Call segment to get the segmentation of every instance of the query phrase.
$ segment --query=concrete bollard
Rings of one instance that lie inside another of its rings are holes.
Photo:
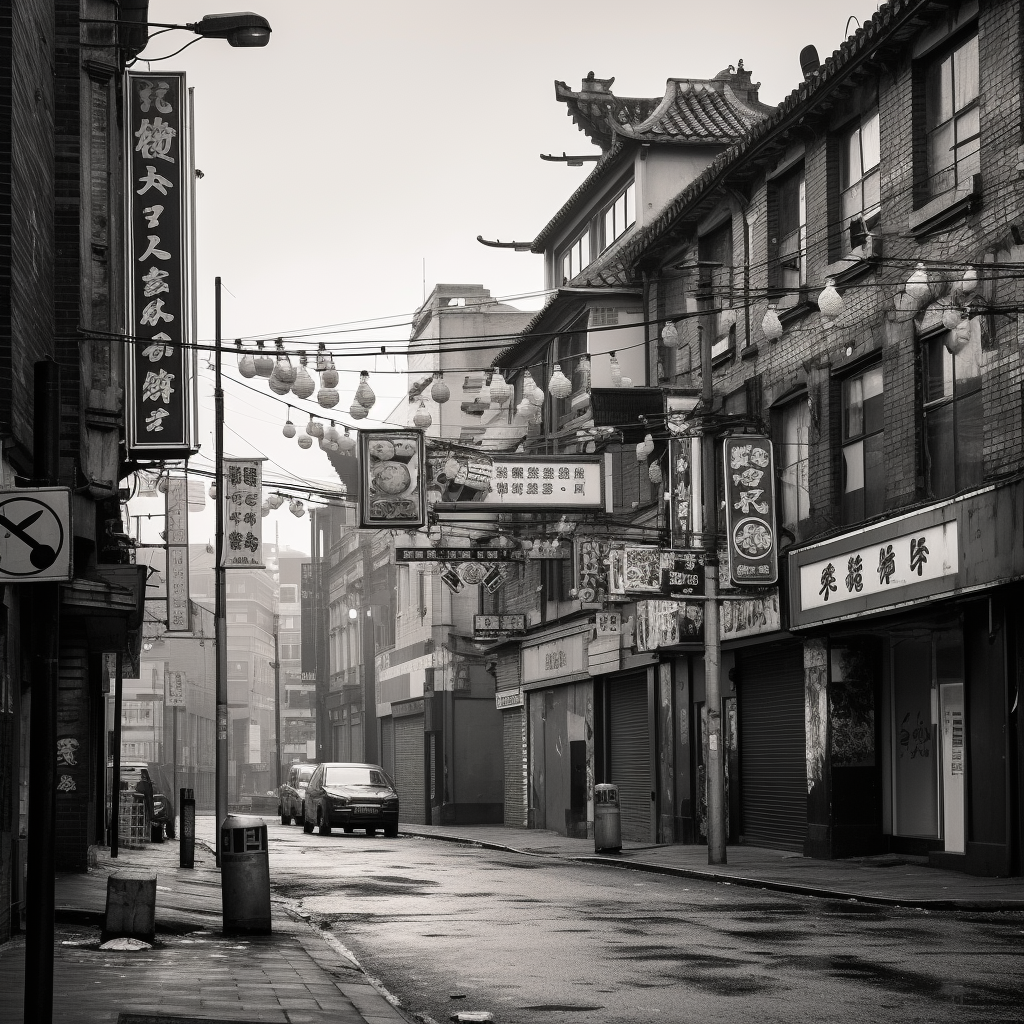
[[[155,936],[155,906],[157,877],[155,873],[142,870],[120,870],[108,877],[105,922],[103,940],[120,937],[130,937],[153,943]]]

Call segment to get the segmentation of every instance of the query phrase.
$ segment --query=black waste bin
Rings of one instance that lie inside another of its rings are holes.
[[[269,934],[271,930],[268,836],[266,823],[258,816],[231,814],[221,822],[221,864],[223,929],[225,933],[248,933]]]
[[[195,805],[194,790],[190,788],[180,788],[179,795],[180,821],[179,826],[179,867],[194,868],[195,833]]]

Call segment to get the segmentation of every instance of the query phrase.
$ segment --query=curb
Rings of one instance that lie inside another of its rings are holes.
[[[940,912],[1024,912],[1024,902],[1011,902],[996,900],[927,900],[864,894],[823,887],[776,881],[668,865],[656,865],[593,855],[575,855],[529,851],[503,844],[488,842],[447,834],[431,834],[415,832],[400,832],[404,835],[453,843],[524,856],[543,857],[586,864],[617,867],[623,869],[780,892],[813,898],[847,903],[851,902],[902,909],[915,909]]]

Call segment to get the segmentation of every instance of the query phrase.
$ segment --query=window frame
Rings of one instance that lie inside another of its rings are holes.
[[[865,445],[871,439],[880,437],[884,446],[884,411],[880,414],[877,427],[869,431],[863,411],[865,404],[862,398],[862,428],[858,434],[850,434],[848,426],[848,387],[855,381],[876,372],[881,375],[880,388],[878,396],[884,402],[885,389],[884,368],[881,360],[876,360],[845,375],[837,382],[840,388],[839,399],[840,420],[839,427],[839,502],[841,522],[845,525],[852,525],[874,517],[883,511],[885,495],[883,482],[881,507],[875,510],[868,510],[866,481],[868,477],[867,464],[865,457]],[[862,499],[863,511],[858,515],[851,514],[847,507],[847,451],[857,445],[861,446],[861,475],[866,485],[860,489],[865,493]]]
[[[797,535],[801,524],[810,517],[810,413],[807,390],[802,390],[787,397],[774,411],[777,424],[777,442],[778,521],[782,527]],[[786,419],[791,410],[801,408],[801,417],[805,417],[804,430],[805,439],[803,443],[804,455],[791,463],[786,459],[789,443],[786,439],[787,427]],[[795,485],[796,519],[788,519],[786,513],[789,489]],[[795,468],[795,484],[786,480],[786,473]],[[805,497],[805,503],[801,509],[801,492]],[[799,469],[801,462],[805,466],[802,475]]]
[[[807,287],[807,228],[806,175],[805,164],[801,161],[770,182],[769,198],[771,223],[770,230],[769,291],[783,307],[796,305],[804,300]],[[783,238],[781,221],[784,196],[787,190],[794,182],[796,189],[797,229],[790,232]],[[784,259],[796,256],[796,268],[784,265]],[[787,248],[786,242],[795,237],[796,249]],[[796,281],[787,278],[786,274],[796,274]]]
[[[579,233],[570,244],[565,247],[561,252],[559,261],[561,270],[562,284],[564,285],[571,281],[593,262],[592,241],[591,229],[588,223]],[[579,248],[579,266],[574,268],[573,255]],[[566,274],[566,263],[568,259],[570,273]],[[585,242],[586,253],[585,262],[583,251]]]
[[[877,97],[869,110],[842,126],[836,133],[838,145],[838,176],[836,183],[840,235],[839,256],[846,257],[860,248],[852,246],[850,228],[856,218],[862,218],[865,231],[870,232],[878,225],[881,217],[881,123]],[[865,169],[864,162],[864,128],[874,120],[878,137],[878,161]],[[850,180],[849,156],[853,135],[858,135],[860,170],[858,178]],[[865,182],[873,175],[877,177],[877,202],[867,207],[864,196]],[[844,199],[855,187],[860,193],[860,203],[858,211],[848,215],[844,208]]]
[[[633,177],[619,192],[616,196],[601,212],[600,222],[603,235],[602,251],[606,250],[616,241],[627,233],[636,223],[636,183]],[[623,204],[623,218],[625,222],[624,226],[619,230],[616,224],[616,210],[621,200]],[[609,234],[608,225],[609,215],[612,220],[612,232]]]

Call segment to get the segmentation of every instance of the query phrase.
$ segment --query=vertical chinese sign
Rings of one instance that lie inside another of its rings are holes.
[[[221,496],[224,506],[225,535],[222,547],[222,566],[226,568],[263,568],[262,541],[262,459],[225,459]]]
[[[191,628],[189,592],[188,507],[187,480],[184,476],[168,476],[165,496],[167,561],[167,620],[169,632],[188,632]]]
[[[737,435],[726,438],[723,443],[724,454],[726,529],[731,581],[737,585],[756,586],[776,584],[778,578],[777,549],[775,528],[774,470],[770,438],[759,435]]]
[[[196,385],[191,277],[192,170],[184,74],[162,72],[155,74],[127,74],[127,180],[126,189],[127,281],[127,332],[131,339],[126,348],[126,439],[129,455],[135,459],[184,458],[196,450]]]
[[[366,529],[387,528],[402,529],[419,528],[425,523],[425,496],[424,485],[425,448],[423,431],[359,430],[361,483],[360,504],[360,527]]]

